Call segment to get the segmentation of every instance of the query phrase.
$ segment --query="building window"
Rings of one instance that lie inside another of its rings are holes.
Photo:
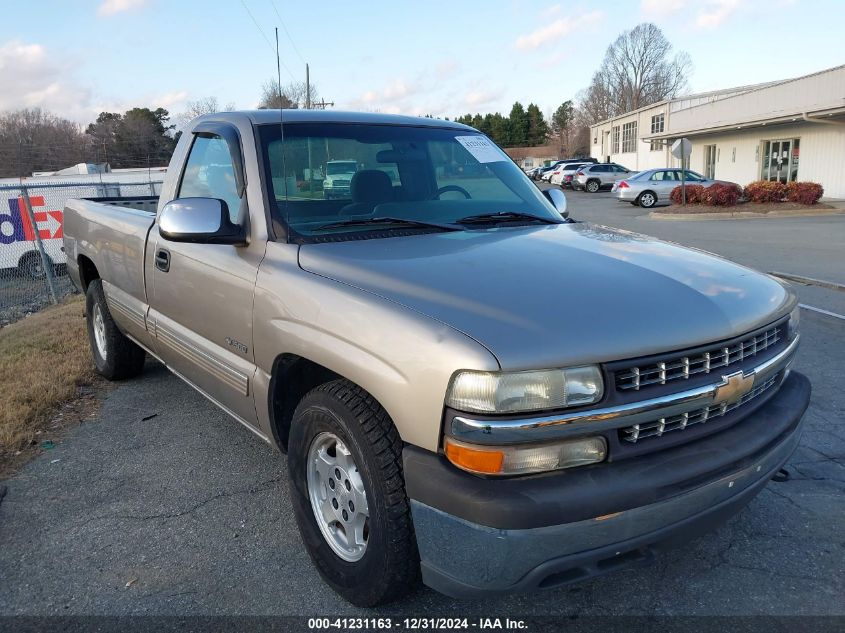
[[[798,180],[798,166],[800,150],[800,138],[763,141],[763,156],[761,168],[761,180],[779,181],[783,183]]]
[[[634,122],[624,123],[622,130],[622,152],[625,153],[636,152],[637,130],[637,121],[632,121]]]
[[[661,113],[651,117],[651,133],[655,134],[664,132],[665,114]]]
[[[619,126],[612,126],[612,148],[611,153],[618,154],[620,149],[620,130]]]
[[[523,166],[526,168],[530,168],[534,166],[534,163],[533,158],[525,158],[524,161]]]
[[[660,113],[651,117],[651,134],[659,134],[664,132],[665,128],[665,113]],[[657,151],[663,148],[663,142],[658,140],[652,140],[650,144],[650,151]]]

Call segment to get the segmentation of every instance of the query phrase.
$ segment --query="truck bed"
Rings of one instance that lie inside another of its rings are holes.
[[[64,212],[64,238],[67,257],[68,273],[75,284],[81,288],[85,285],[80,273],[80,264],[83,271],[86,259],[94,264],[106,287],[115,286],[139,302],[146,302],[144,275],[144,261],[148,233],[154,222],[158,201],[157,196],[140,196],[142,197],[72,199],[67,201]]]

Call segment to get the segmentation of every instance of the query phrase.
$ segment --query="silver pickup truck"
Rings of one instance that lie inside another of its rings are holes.
[[[790,457],[798,442],[811,390],[807,378],[790,369],[799,342],[797,302],[791,291],[773,278],[710,255],[638,235],[570,220],[561,191],[541,192],[493,142],[472,128],[439,120],[317,111],[267,111],[212,114],[194,121],[177,145],[160,198],[116,201],[72,200],[65,209],[64,241],[70,277],[86,294],[89,335],[96,368],[110,380],[140,374],[148,353],[265,441],[287,453],[291,497],[303,541],[324,580],[353,604],[371,606],[397,598],[422,582],[451,596],[465,596],[556,587],[653,558],[654,553],[715,527],[746,505]],[[308,178],[341,158],[358,163],[347,194],[328,198]]]

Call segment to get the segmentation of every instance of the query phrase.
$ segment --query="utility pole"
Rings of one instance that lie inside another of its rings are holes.
[[[310,77],[310,73],[309,66],[306,62],[306,86],[305,105],[305,109],[311,110],[311,104]]]
[[[313,104],[315,109],[319,109],[324,110],[329,106],[335,106],[334,102],[326,102],[324,98],[321,98],[321,101]]]

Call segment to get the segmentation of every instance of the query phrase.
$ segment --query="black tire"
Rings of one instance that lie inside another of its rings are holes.
[[[95,279],[89,285],[86,292],[86,311],[88,335],[96,370],[99,374],[112,381],[135,377],[143,371],[146,352],[123,334],[112,319],[104,294],[101,280]],[[104,354],[100,351],[95,332],[96,311],[100,312],[104,333]]]
[[[599,191],[601,187],[601,183],[597,180],[593,179],[592,180],[588,180],[585,187],[587,191],[591,193],[595,193]]]
[[[657,197],[655,193],[651,191],[643,191],[638,197],[636,202],[639,206],[643,208],[650,208],[654,207],[657,201]]]
[[[389,416],[373,397],[361,388],[346,380],[337,380],[319,386],[302,398],[294,413],[289,441],[288,462],[292,501],[301,536],[311,558],[323,579],[340,595],[356,606],[371,607],[389,602],[407,594],[417,586],[419,578],[419,558],[402,470],[402,442]],[[367,545],[362,557],[354,562],[348,562],[337,555],[321,532],[309,497],[307,475],[309,450],[315,439],[323,432],[332,433],[342,440],[351,454],[363,482],[369,509]]]
[[[33,279],[41,279],[45,277],[45,271],[40,254],[38,252],[32,251],[22,256],[19,260],[18,265],[18,269],[22,275],[26,276]],[[48,256],[48,261],[52,266],[52,261]]]

